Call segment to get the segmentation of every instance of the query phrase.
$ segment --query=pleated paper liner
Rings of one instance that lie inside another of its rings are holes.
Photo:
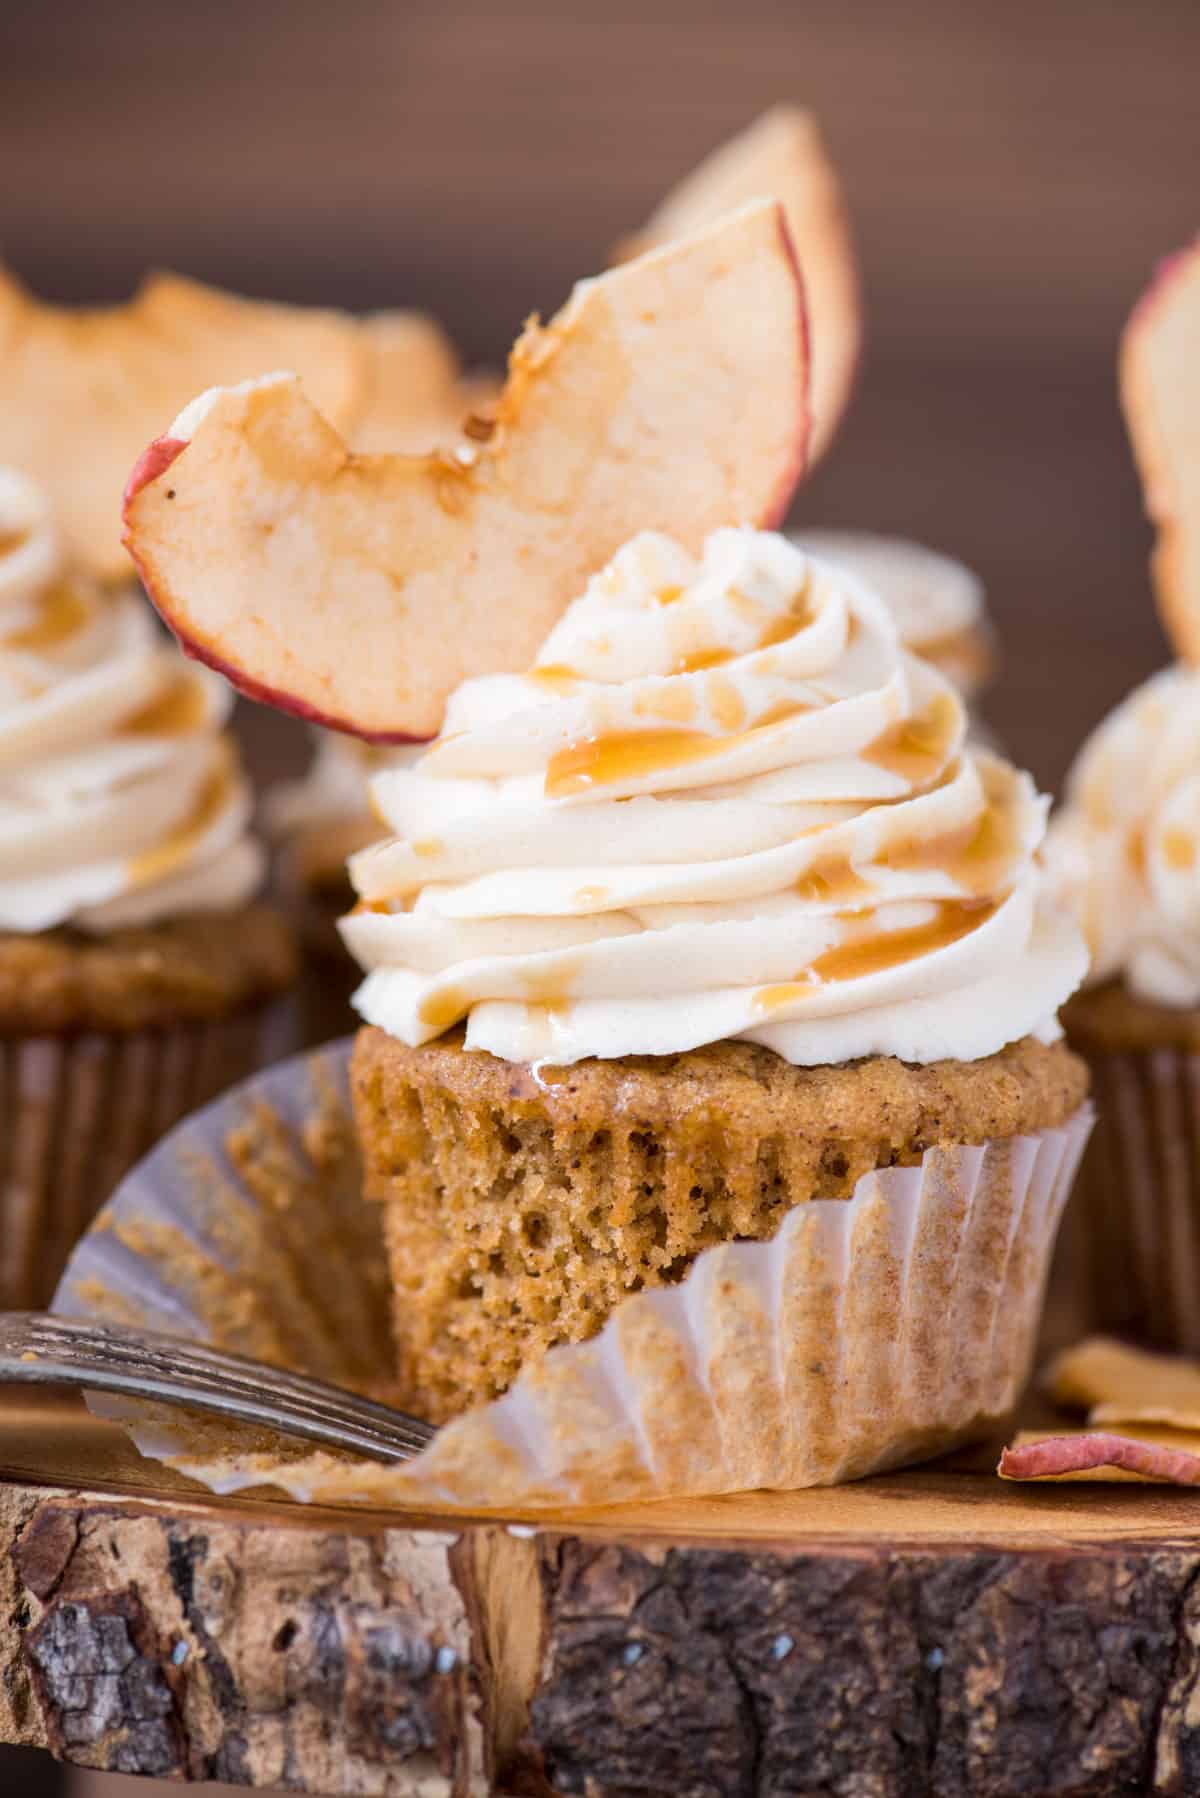
[[[1055,1264],[1055,1292],[1071,1315],[1074,1337],[1098,1331],[1127,1334],[1158,1347],[1200,1355],[1200,1057],[1169,1049],[1088,1056],[1099,1123],[1080,1170],[1078,1190]]]
[[[1092,1119],[1087,1106],[1063,1128],[975,1147],[930,1150],[920,1165],[866,1176],[849,1202],[816,1201],[793,1208],[772,1242],[724,1244],[701,1255],[682,1282],[627,1298],[591,1342],[559,1347],[522,1374],[506,1396],[455,1419],[417,1460],[394,1468],[287,1447],[280,1440],[143,1407],[130,1426],[139,1447],[221,1491],[268,1484],[303,1500],[497,1509],[826,1484],[932,1455],[991,1430],[1012,1408],[1028,1376],[1053,1237]],[[349,1120],[348,1041],[274,1068],[182,1125],[127,1181],[75,1254],[55,1301],[59,1312],[161,1327],[386,1395],[391,1353],[379,1208],[360,1201],[360,1169]]]
[[[179,1121],[295,1043],[288,1000],[248,1009],[224,1020],[154,1030],[0,1039],[0,1308],[42,1308],[49,1302],[71,1250],[123,1176]]]

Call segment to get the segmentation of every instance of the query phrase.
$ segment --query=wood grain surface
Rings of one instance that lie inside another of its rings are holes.
[[[448,1798],[496,1792],[518,1798],[765,1798],[782,1793],[911,1798],[1094,1798],[1195,1791],[1200,1771],[1200,1515],[1192,1495],[1141,1486],[1004,1487],[988,1472],[995,1450],[837,1490],[629,1506],[563,1516],[468,1519],[215,1500],[139,1461],[114,1429],[40,1396],[0,1406],[0,1740],[46,1746],[79,1766],[174,1780],[211,1779],[341,1797]]]

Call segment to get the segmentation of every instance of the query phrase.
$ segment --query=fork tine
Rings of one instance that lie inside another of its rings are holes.
[[[182,1338],[157,1338],[149,1334],[126,1338],[107,1325],[71,1324],[66,1330],[60,1327],[61,1320],[53,1319],[50,1329],[39,1324],[32,1326],[28,1336],[40,1352],[66,1348],[75,1355],[98,1352],[108,1362],[136,1369],[149,1368],[198,1382],[208,1390],[216,1380],[222,1387],[260,1396],[268,1379],[271,1394],[282,1402],[291,1397],[307,1412],[334,1420],[373,1418],[381,1428],[391,1431],[407,1422],[421,1432],[432,1430],[388,1406],[294,1372],[237,1357]]]
[[[325,1446],[348,1448],[380,1460],[401,1461],[420,1453],[436,1434],[431,1426],[383,1404],[309,1378],[179,1338],[107,1324],[94,1324],[40,1314],[0,1313],[0,1379],[39,1383],[60,1382],[168,1402],[274,1429]]]

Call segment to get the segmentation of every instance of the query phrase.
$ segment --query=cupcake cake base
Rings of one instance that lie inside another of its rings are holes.
[[[811,1200],[850,1200],[862,1176],[880,1169],[915,1166],[933,1148],[997,1143],[1060,1127],[1080,1109],[1087,1089],[1086,1069],[1064,1046],[1026,1039],[985,1060],[912,1066],[882,1057],[837,1067],[798,1068],[754,1044],[727,1042],[674,1056],[581,1062],[569,1068],[527,1068],[463,1049],[461,1031],[414,1050],[373,1028],[359,1034],[351,1069],[367,1196],[381,1203],[393,1285],[401,1401],[438,1422],[507,1390],[523,1366],[535,1364],[555,1345],[590,1339],[624,1298],[683,1280],[700,1253],[719,1244],[768,1241],[793,1209]]]

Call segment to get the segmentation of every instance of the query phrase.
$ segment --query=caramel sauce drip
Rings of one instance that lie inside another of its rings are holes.
[[[215,822],[229,797],[232,781],[232,762],[228,760],[210,776],[203,786],[190,816],[159,845],[132,858],[128,867],[130,880],[138,887],[166,878],[185,863],[207,829]]]
[[[985,924],[998,911],[1001,901],[984,904],[974,901],[950,901],[939,903],[935,917],[926,924],[899,931],[865,930],[851,940],[822,953],[808,966],[802,979],[761,988],[754,997],[754,1010],[767,1014],[813,994],[820,986],[856,980],[893,969],[954,944]]]
[[[735,652],[726,648],[708,648],[679,656],[672,667],[671,673],[677,675],[691,674],[722,666],[735,658]]]
[[[515,996],[533,1010],[544,1009],[547,1016],[562,1015],[570,1001],[569,985],[578,970],[577,959],[560,965],[552,972],[530,971],[521,976],[525,991]],[[449,1028],[469,1011],[473,999],[465,988],[453,985],[427,996],[420,1006],[419,1015],[421,1022],[439,1032]]]
[[[711,647],[680,655],[670,671],[677,675],[695,673],[722,666],[733,660],[758,653],[788,640],[813,621],[813,613],[805,595],[801,595],[793,604],[793,609],[776,618],[763,630],[755,643],[748,650],[738,651],[723,647]]]
[[[1019,848],[1015,809],[998,800],[987,804],[974,822],[926,841],[918,840],[886,850],[879,857],[880,865],[901,873],[940,870],[976,899],[988,897],[1003,883]]]
[[[528,671],[526,678],[551,691],[560,694],[569,694],[577,685],[581,678],[576,671],[565,665],[559,664],[536,665]]]
[[[1178,872],[1185,872],[1195,867],[1197,859],[1197,846],[1194,838],[1182,829],[1175,828],[1165,831],[1163,838],[1163,859],[1169,869]]]
[[[716,757],[808,709],[799,703],[785,702],[769,711],[754,727],[734,736],[718,736],[691,729],[655,729],[607,733],[571,744],[550,758],[545,779],[545,793],[548,798],[561,798],[600,787],[637,779]]]
[[[876,889],[866,880],[855,872],[847,862],[815,866],[799,877],[794,886],[800,899],[810,903],[849,906],[856,900],[876,897]]]
[[[174,674],[161,694],[126,720],[122,728],[123,734],[163,736],[183,735],[202,729],[208,716],[203,686],[199,678],[185,670]]]
[[[70,639],[87,622],[88,606],[83,597],[67,582],[57,582],[39,597],[39,616],[35,622],[10,634],[5,640],[5,646],[10,649],[37,653],[54,649]],[[4,553],[4,543],[0,538],[0,554]]]
[[[951,693],[939,693],[925,710],[897,724],[862,753],[863,759],[915,784],[924,784],[933,780],[948,755],[958,728],[960,713],[959,703]]]
[[[27,533],[20,531],[8,531],[0,530],[0,556],[7,556],[17,551],[26,540]]]

